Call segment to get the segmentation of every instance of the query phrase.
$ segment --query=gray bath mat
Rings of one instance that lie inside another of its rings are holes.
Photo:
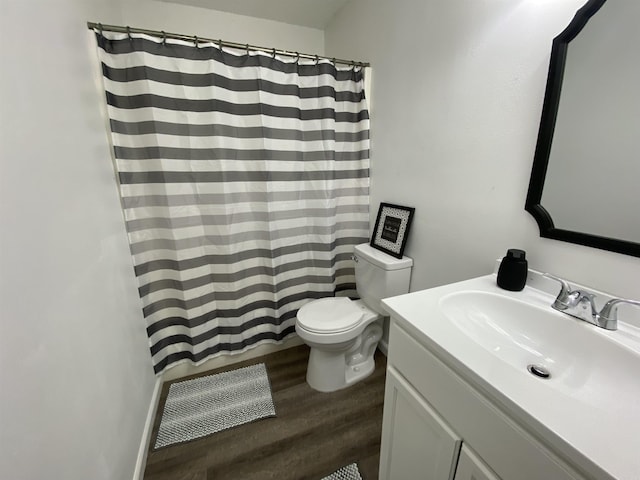
[[[223,430],[259,419],[276,415],[265,365],[263,363],[252,366],[172,384],[169,390],[155,444],[157,448],[198,438]]]
[[[341,468],[328,476],[323,478],[322,480],[362,480],[361,476],[356,463],[354,463]]]

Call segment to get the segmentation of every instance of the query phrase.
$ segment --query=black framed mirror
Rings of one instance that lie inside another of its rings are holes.
[[[640,3],[633,0],[589,0],[577,13],[566,29],[554,39],[537,143],[525,208],[537,221],[542,237],[569,242],[640,257],[640,88],[640,36],[637,25],[640,20]]]

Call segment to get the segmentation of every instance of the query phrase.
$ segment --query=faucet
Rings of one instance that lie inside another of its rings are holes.
[[[561,285],[561,289],[555,300],[551,306],[555,309],[569,315],[608,330],[617,330],[617,309],[620,304],[624,303],[634,305],[640,307],[640,302],[634,300],[613,298],[607,302],[599,312],[596,307],[594,294],[585,290],[573,290],[567,281],[547,273],[542,276],[558,281]]]

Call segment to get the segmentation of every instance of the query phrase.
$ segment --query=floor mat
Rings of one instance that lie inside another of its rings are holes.
[[[259,419],[276,415],[271,393],[271,389],[265,365],[263,363],[243,368],[172,384],[169,389],[154,449],[199,438],[223,430]]]
[[[335,472],[323,478],[322,480],[363,480],[361,476],[356,463],[354,463],[341,468]]]

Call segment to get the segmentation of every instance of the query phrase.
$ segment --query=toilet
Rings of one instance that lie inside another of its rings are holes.
[[[395,258],[366,244],[361,244],[354,247],[354,254],[356,286],[360,299],[354,301],[346,297],[331,297],[311,301],[299,309],[296,320],[296,333],[311,348],[306,377],[307,382],[313,389],[323,392],[330,392],[345,388],[363,379],[372,373],[375,367],[374,354],[383,332],[383,317],[387,314],[380,305],[381,299],[409,292],[412,259],[407,257]]]

